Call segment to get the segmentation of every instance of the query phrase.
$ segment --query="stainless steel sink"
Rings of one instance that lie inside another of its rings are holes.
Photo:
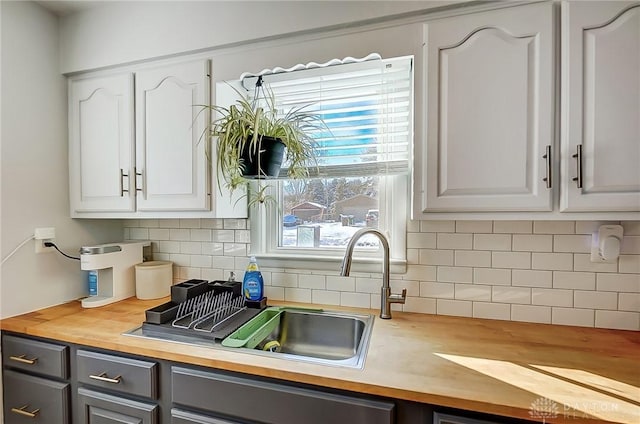
[[[359,368],[363,367],[371,333],[374,317],[370,315],[350,314],[325,311],[309,311],[293,309],[285,309],[281,314],[279,323],[265,339],[254,349],[242,348],[244,352],[316,363]],[[271,341],[276,341],[277,351],[266,351],[262,349]]]

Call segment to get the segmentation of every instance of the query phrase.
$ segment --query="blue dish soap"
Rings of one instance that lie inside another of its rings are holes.
[[[252,256],[246,269],[243,280],[243,292],[245,300],[257,301],[261,300],[263,296],[264,286],[263,278],[257,264],[256,258]]]
[[[88,274],[88,286],[89,296],[97,296],[98,294],[98,271],[96,270],[90,270]]]

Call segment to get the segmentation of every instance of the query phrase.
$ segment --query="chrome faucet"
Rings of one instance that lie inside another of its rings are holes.
[[[391,294],[389,271],[390,266],[389,253],[389,242],[385,235],[377,229],[369,228],[363,228],[354,233],[347,246],[341,268],[340,276],[348,276],[350,272],[353,252],[356,243],[364,234],[372,234],[378,237],[382,245],[384,254],[382,267],[383,281],[381,292],[381,303],[380,318],[385,319],[391,319],[391,304],[394,303],[404,304],[406,299],[406,289],[403,289],[402,294]]]

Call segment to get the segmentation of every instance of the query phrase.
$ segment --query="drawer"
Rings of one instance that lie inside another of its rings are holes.
[[[233,376],[178,367],[172,367],[172,402],[184,406],[202,409],[217,414],[234,417],[243,420],[255,420],[263,423],[282,424],[319,424],[347,422],[351,424],[389,424],[394,422],[395,405],[391,402],[368,399],[354,396],[330,393],[311,389]]]
[[[62,383],[5,369],[3,373],[4,389],[4,418],[6,424],[16,424],[37,423],[48,424],[55,423],[66,424],[70,423],[70,388],[68,383]]]
[[[79,382],[110,390],[156,399],[158,395],[158,366],[156,362],[134,359],[113,355],[84,350],[77,350],[77,373]]]
[[[171,424],[242,424],[238,421],[231,421],[227,419],[217,418],[207,416],[195,413],[174,408],[171,411]]]
[[[11,367],[58,378],[65,379],[69,377],[69,347],[52,343],[8,335],[4,335],[2,339],[2,359],[5,366]]]

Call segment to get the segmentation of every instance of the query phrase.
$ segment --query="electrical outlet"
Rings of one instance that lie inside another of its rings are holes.
[[[53,252],[55,249],[52,247],[48,247],[44,246],[44,242],[52,242],[55,238],[55,228],[51,227],[47,227],[43,228],[37,228],[34,230],[35,246],[35,253],[44,253]]]

